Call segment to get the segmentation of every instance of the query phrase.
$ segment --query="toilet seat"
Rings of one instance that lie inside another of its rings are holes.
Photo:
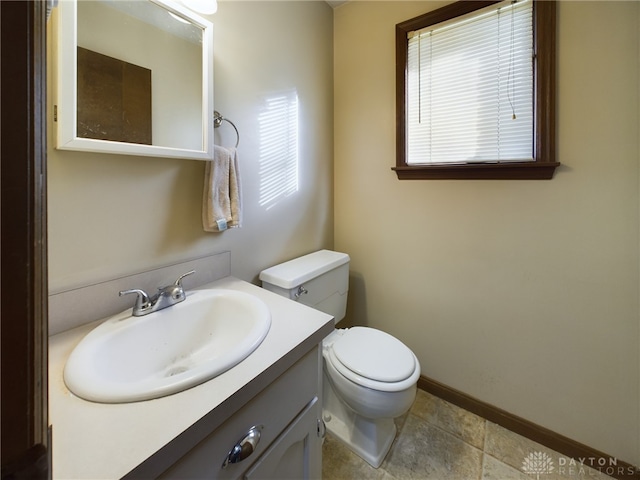
[[[341,335],[332,342],[328,349],[328,359],[339,373],[351,381],[362,386],[376,390],[391,392],[400,391],[410,387],[416,383],[420,374],[419,362],[411,350],[395,337],[376,329],[365,327],[354,327],[341,331]]]

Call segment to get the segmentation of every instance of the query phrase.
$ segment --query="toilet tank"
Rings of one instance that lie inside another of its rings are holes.
[[[321,250],[269,268],[261,272],[259,277],[262,282],[263,288],[331,315],[336,323],[344,318],[346,310],[349,274],[349,258],[348,254],[325,250]]]

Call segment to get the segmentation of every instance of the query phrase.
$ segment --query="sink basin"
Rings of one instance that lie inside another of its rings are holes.
[[[262,342],[270,329],[271,315],[266,304],[253,295],[234,290],[211,289],[188,292],[186,300],[168,308],[140,317],[133,317],[130,309],[105,321],[83,338],[70,355],[64,368],[64,381],[71,392],[87,400],[106,403],[124,403],[152,399],[182,391],[206,381],[232,368],[252,353]]]

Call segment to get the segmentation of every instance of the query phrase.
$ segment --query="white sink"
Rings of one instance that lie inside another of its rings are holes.
[[[252,353],[262,342],[270,329],[271,315],[265,303],[253,295],[234,290],[210,289],[187,292],[186,300],[168,308],[140,317],[132,317],[130,309],[105,321],[83,338],[69,356],[64,369],[64,382],[74,394],[87,400],[108,403],[124,403],[152,399],[179,392],[204,382],[232,368]]]

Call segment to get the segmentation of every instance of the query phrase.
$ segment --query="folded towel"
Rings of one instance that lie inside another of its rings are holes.
[[[203,201],[203,227],[205,231],[218,232],[234,227],[240,227],[242,222],[242,204],[237,152],[236,148],[226,148],[215,145],[214,150],[214,160],[206,162]]]

